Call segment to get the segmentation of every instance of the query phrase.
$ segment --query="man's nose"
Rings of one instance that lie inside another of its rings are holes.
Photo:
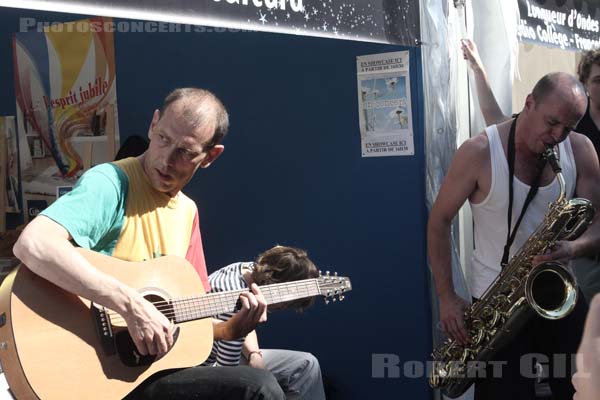
[[[172,146],[166,149],[165,149],[163,153],[160,161],[164,164],[165,167],[169,167],[172,166],[175,160],[176,149]]]
[[[557,126],[552,130],[551,135],[555,143],[558,143],[564,140],[564,139],[568,133],[565,128],[561,126]]]

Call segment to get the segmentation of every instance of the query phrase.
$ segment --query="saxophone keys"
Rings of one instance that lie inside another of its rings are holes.
[[[469,357],[470,351],[468,348],[465,348],[462,353],[461,356],[459,363],[465,363]]]
[[[479,345],[482,341],[485,335],[484,330],[482,329],[478,329],[473,333],[471,334],[472,344],[474,346],[475,346]]]
[[[494,310],[492,316],[492,317],[488,325],[491,327],[492,327],[496,326],[501,316],[499,311],[498,310]]]

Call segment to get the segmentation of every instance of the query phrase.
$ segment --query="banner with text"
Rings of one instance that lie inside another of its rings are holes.
[[[357,57],[357,70],[359,117],[362,157],[374,157],[404,155],[414,155],[414,148],[410,88],[409,61],[409,52],[405,51],[362,56]]]
[[[276,32],[341,39],[398,44],[410,46],[420,46],[420,16],[418,0],[226,0],[171,0],[167,1],[145,0],[121,0],[117,1],[81,0],[56,1],[48,0],[21,0],[13,2],[15,7],[40,9],[52,11],[91,15],[99,15],[214,27],[205,32],[220,32],[219,28],[225,28]]]
[[[592,1],[560,1],[560,7],[555,0],[544,1],[530,0],[519,0],[520,20],[518,30],[518,39],[525,42],[531,42],[545,46],[577,51],[589,50],[600,46],[600,6],[598,2]]]

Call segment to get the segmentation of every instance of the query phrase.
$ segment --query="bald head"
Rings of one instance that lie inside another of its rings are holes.
[[[587,97],[583,86],[576,77],[570,74],[562,72],[554,72],[546,75],[539,80],[533,88],[532,95],[536,103],[542,103],[549,100],[560,100],[565,102],[571,104],[575,113],[580,114],[580,118],[584,114],[587,106]]]
[[[229,123],[228,114],[223,104],[214,94],[207,90],[196,88],[179,88],[170,93],[165,99],[160,111],[160,116],[163,116],[170,107],[176,106],[181,109],[181,114],[189,127],[194,129],[200,127],[209,126],[214,130],[214,134],[210,141],[205,144],[206,149],[212,147],[220,143],[228,131]]]

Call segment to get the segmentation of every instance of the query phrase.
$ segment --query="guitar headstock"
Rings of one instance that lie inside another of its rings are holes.
[[[343,301],[346,296],[343,294],[353,289],[349,277],[338,276],[336,271],[333,275],[328,271],[323,275],[321,271],[319,271],[319,276],[317,280],[319,292],[324,297],[326,305],[331,301]]]

